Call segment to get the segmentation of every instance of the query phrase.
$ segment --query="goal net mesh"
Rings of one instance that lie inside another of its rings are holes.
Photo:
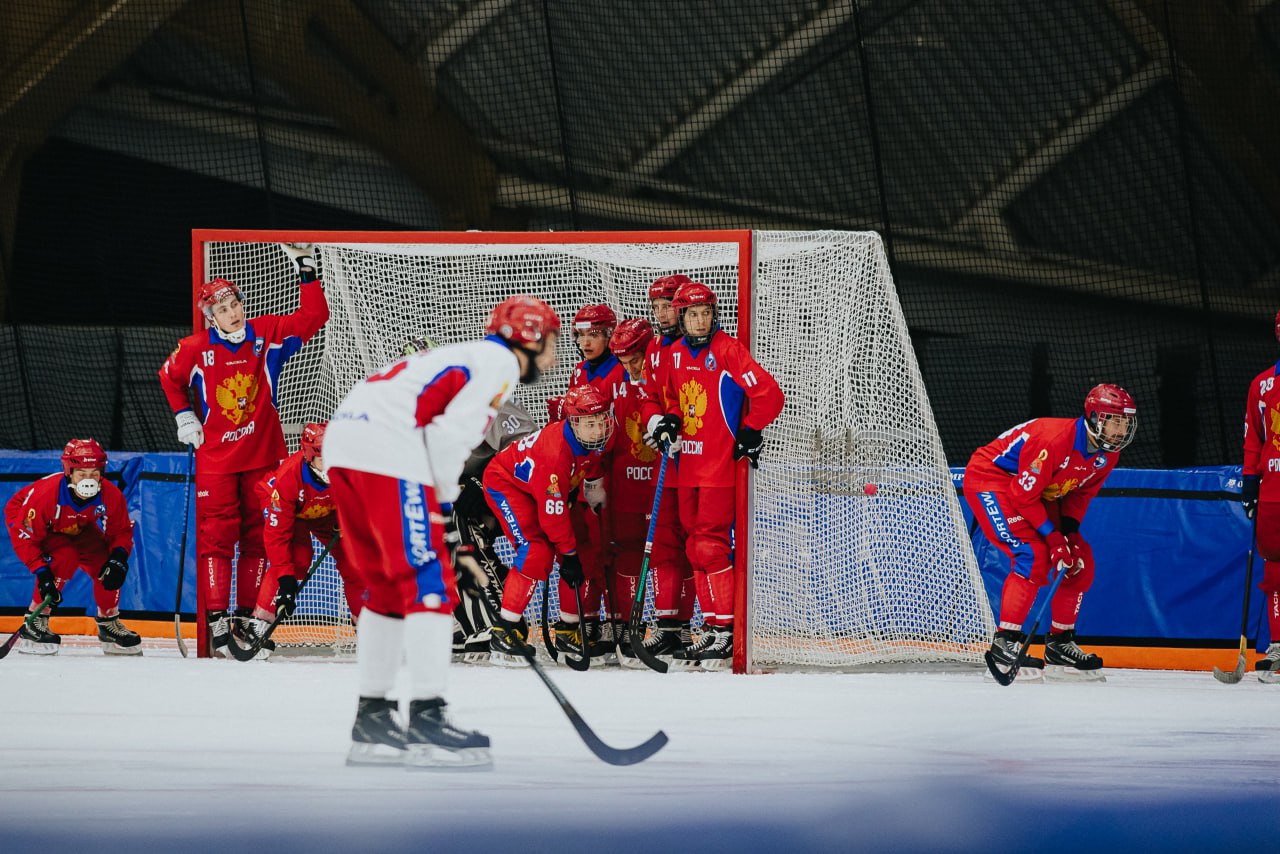
[[[766,448],[752,480],[753,508],[746,529],[750,549],[747,617],[750,668],[839,667],[930,661],[979,661],[995,628],[879,237],[872,232],[764,232],[751,234],[754,261],[723,233],[628,239],[627,232],[557,237],[568,242],[541,242],[536,232],[491,243],[479,235],[422,234],[411,242],[374,243],[378,235],[331,234],[315,245],[332,317],[320,334],[287,364],[281,381],[280,410],[292,451],[303,423],[326,420],[349,388],[399,356],[405,341],[424,334],[444,343],[475,339],[495,302],[515,293],[529,293],[550,302],[566,324],[585,303],[608,303],[622,318],[651,316],[646,290],[657,276],[680,272],[715,289],[725,331],[738,334],[740,282],[751,297],[741,316],[753,318],[751,349],[757,360],[779,380],[788,401],[779,419],[765,432]],[[251,316],[297,309],[296,269],[277,244],[250,235],[204,240],[202,278],[223,277],[240,284]],[[278,642],[350,653],[355,635],[336,570],[328,558],[305,588],[297,613],[274,634]],[[565,334],[556,367],[537,386],[521,386],[516,397],[538,420],[546,421],[546,398],[563,393],[579,354]],[[542,614],[539,594],[527,615],[535,625]],[[551,584],[551,615],[557,614],[555,584]]]

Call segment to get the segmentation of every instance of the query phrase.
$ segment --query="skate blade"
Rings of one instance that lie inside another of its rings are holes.
[[[1106,678],[1101,670],[1086,671],[1067,666],[1046,664],[1044,677],[1047,682],[1092,683],[1106,683]]]
[[[707,672],[713,672],[722,670],[727,662],[731,662],[731,659],[723,658],[717,658],[715,659],[703,659],[698,661],[698,669]]]
[[[424,771],[474,772],[492,770],[493,762],[488,748],[466,748],[451,750],[430,744],[413,744],[407,746],[403,765],[407,770]]]
[[[481,664],[488,663],[491,653],[490,649],[483,650],[475,650],[454,655],[454,660],[466,664]]]
[[[34,655],[57,655],[61,649],[61,644],[41,643],[35,642],[24,638],[20,640],[17,648],[19,653]]]
[[[1043,684],[1045,680],[1045,671],[1040,668],[1030,668],[1023,666],[1019,671],[1014,681],[1016,683],[1024,683]],[[983,675],[984,680],[994,682],[995,678],[988,670],[984,668]]]
[[[1280,671],[1270,670],[1271,671],[1264,670],[1262,671],[1257,671],[1257,676],[1259,681],[1265,684],[1280,684]]]
[[[105,655],[138,655],[142,654],[142,648],[141,644],[130,647],[124,647],[112,642],[101,642],[102,648]]]
[[[622,656],[619,660],[620,666],[625,669],[634,669],[641,670],[648,669],[646,664],[637,657]]]
[[[676,658],[666,659],[660,657],[660,660],[668,661],[669,669],[689,671],[695,671],[701,669],[699,660],[681,659]]]
[[[488,661],[490,664],[495,666],[513,668],[527,666],[527,663],[524,657],[490,650]]]
[[[346,766],[351,767],[390,766],[400,766],[404,764],[406,751],[389,745],[356,742],[352,742],[346,760]]]

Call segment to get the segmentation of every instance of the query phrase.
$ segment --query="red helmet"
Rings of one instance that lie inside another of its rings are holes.
[[[575,333],[595,329],[603,330],[606,337],[612,334],[617,324],[617,318],[615,312],[606,304],[593,304],[585,306],[578,311],[573,320],[573,329]]]
[[[71,439],[64,448],[61,458],[65,477],[70,478],[73,469],[100,469],[105,471],[107,460],[107,454],[96,440],[90,439]]]
[[[511,344],[519,346],[540,342],[550,335],[558,333],[561,325],[558,315],[546,302],[531,296],[521,295],[508,298],[494,307],[485,330],[486,334],[494,334]]]
[[[615,356],[622,357],[645,351],[654,336],[652,327],[648,320],[641,318],[634,318],[623,321],[616,329],[609,343],[610,350]]]
[[[678,288],[673,299],[673,305],[679,312],[691,306],[705,304],[713,306],[717,306],[717,299],[715,293],[705,284],[694,281],[687,281]]]
[[[671,274],[654,280],[648,291],[648,300],[663,299],[672,300],[680,286],[694,282],[688,276],[681,274]]]
[[[230,281],[222,278],[216,278],[201,285],[197,302],[205,317],[212,321],[214,307],[228,296],[233,296],[239,301],[243,302],[243,295],[237,285]]]
[[[606,445],[613,431],[612,405],[610,400],[592,385],[587,384],[569,389],[563,398],[562,413],[569,423],[579,443],[588,450],[598,450]],[[605,431],[598,437],[591,439],[584,438],[583,433],[584,428],[579,424],[580,417],[608,414]]]
[[[323,440],[328,421],[308,423],[304,426],[301,436],[301,448],[304,459],[307,463],[312,463],[316,457],[323,455],[322,448]]]
[[[1096,444],[1105,451],[1118,451],[1130,444],[1136,431],[1137,413],[1136,404],[1130,394],[1117,385],[1104,383],[1096,386],[1086,395],[1085,404],[1086,429]],[[1127,418],[1125,434],[1119,439],[1104,439],[1103,428],[1104,423],[1113,418]]]

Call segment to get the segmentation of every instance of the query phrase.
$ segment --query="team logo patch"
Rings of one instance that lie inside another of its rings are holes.
[[[1099,454],[1095,459],[1093,463],[1095,469],[1100,469],[1106,466],[1107,462],[1107,458],[1105,454]]]
[[[562,498],[558,477],[555,473],[550,476],[549,484],[546,490],[546,495],[557,499]]]
[[[707,407],[707,392],[696,380],[689,380],[682,385],[679,391],[679,401],[680,409],[684,413],[683,422],[683,431],[686,436],[694,436],[703,425],[703,417],[706,413]]]
[[[254,356],[259,356],[262,354],[264,346],[264,338],[255,338],[253,349]]]
[[[238,373],[223,381],[216,389],[215,394],[216,400],[226,418],[234,424],[239,425],[249,420],[256,410],[255,400],[258,395],[258,383],[255,375]]]
[[[1030,465],[1030,471],[1035,474],[1039,474],[1042,469],[1042,464],[1047,460],[1048,450],[1042,450],[1035,460]]]
[[[657,452],[649,447],[643,440],[644,431],[641,425],[641,413],[635,412],[626,418],[625,431],[631,445],[630,451],[632,458],[642,463],[651,463],[657,456]]]
[[[705,361],[706,370],[713,371],[716,369],[717,363],[714,356],[711,352],[708,352]]]

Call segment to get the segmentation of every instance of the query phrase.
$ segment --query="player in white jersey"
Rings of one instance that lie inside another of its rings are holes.
[[[459,586],[483,584],[482,574],[455,576],[447,544],[459,542],[452,511],[464,465],[519,382],[532,383],[553,364],[560,320],[546,302],[520,295],[495,306],[482,341],[446,346],[400,359],[351,389],[330,420],[322,447],[349,561],[369,591],[357,630],[359,698],[348,765],[403,763],[417,768],[490,766],[488,736],[455,728],[446,717],[444,696]],[[409,692],[406,724],[395,715],[397,701],[388,699],[403,657],[408,666]]]

